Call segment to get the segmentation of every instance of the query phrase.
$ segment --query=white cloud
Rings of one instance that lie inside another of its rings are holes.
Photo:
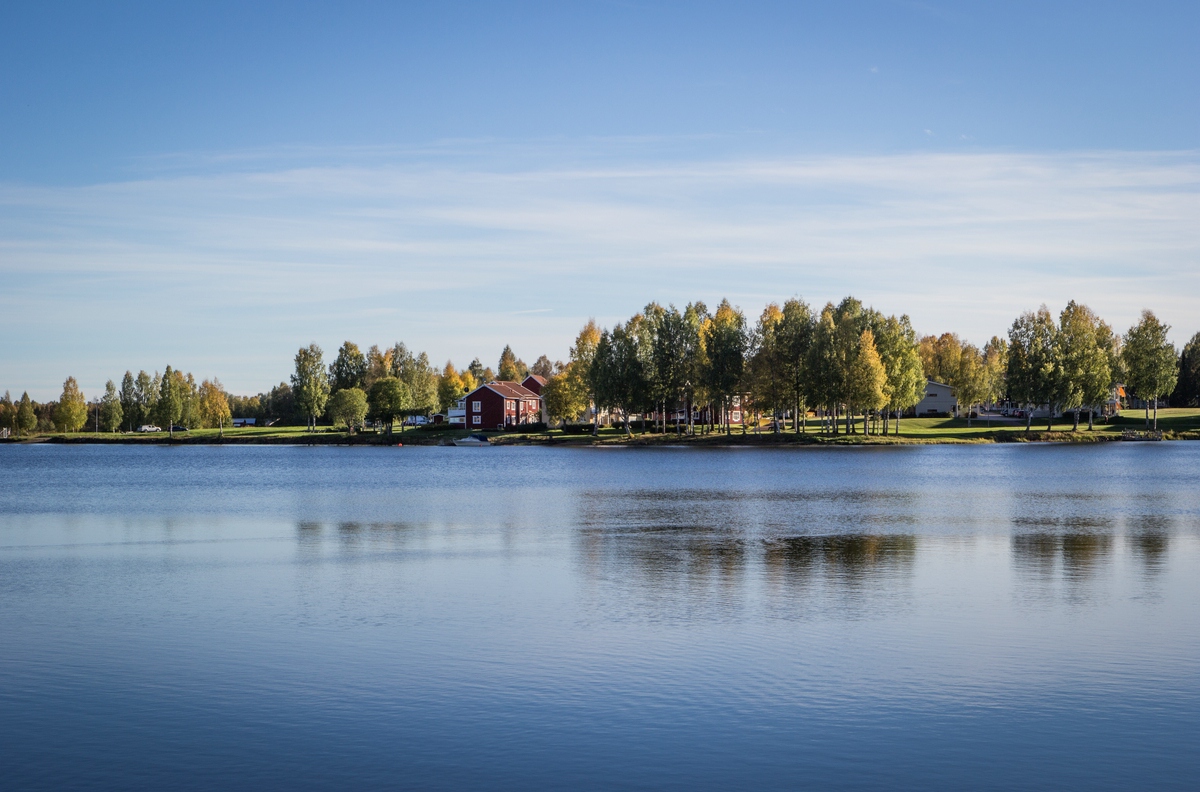
[[[679,303],[729,295],[753,313],[767,300],[800,294],[817,303],[852,293],[889,312],[909,312],[923,331],[953,329],[978,342],[1003,331],[1016,313],[1044,302],[1054,307],[1079,298],[1123,328],[1147,305],[1176,326],[1178,342],[1195,331],[1200,282],[1200,155],[1193,153],[934,154],[656,162],[638,161],[623,148],[622,160],[596,158],[574,165],[559,150],[540,167],[487,166],[477,157],[398,158],[363,154],[353,164],[247,170],[213,170],[81,187],[0,186],[0,271],[8,285],[0,297],[0,331],[27,339],[21,349],[0,352],[8,387],[45,389],[75,372],[94,388],[126,369],[174,364],[221,376],[235,390],[261,390],[286,375],[294,347],[315,339],[331,348],[348,336],[367,344],[402,339],[440,359],[493,358],[507,341],[524,357],[563,356],[577,326],[589,316],[610,322],[654,299]]]

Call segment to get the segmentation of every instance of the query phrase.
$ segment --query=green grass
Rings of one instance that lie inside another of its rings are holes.
[[[1057,420],[1048,434],[1045,421],[1035,421],[1027,434],[1023,422],[988,425],[986,419],[975,419],[969,428],[965,419],[937,418],[905,418],[900,421],[900,435],[863,437],[860,424],[856,434],[844,435],[844,421],[837,437],[820,434],[820,420],[810,418],[804,438],[798,438],[789,430],[775,438],[766,428],[756,435],[751,428],[745,435],[736,427],[729,438],[720,429],[708,434],[678,437],[673,430],[665,434],[634,432],[632,441],[638,443],[671,443],[679,441],[698,444],[799,442],[872,443],[899,442],[932,443],[994,442],[1032,440],[1080,441],[1114,439],[1127,429],[1142,430],[1145,426],[1144,411],[1129,409],[1107,423],[1096,423],[1094,430],[1089,432],[1084,421],[1074,433],[1071,420]],[[483,434],[504,443],[540,442],[590,444],[598,441],[589,434],[567,434],[555,429],[530,433],[516,433],[440,428],[428,430],[409,428],[402,432],[396,429],[391,437],[369,431],[350,436],[344,431],[322,426],[313,434],[303,426],[252,427],[224,430],[224,440],[232,442],[298,443],[316,442],[435,444],[471,434]],[[27,441],[164,443],[170,441],[166,432],[138,434],[80,432],[67,434],[43,433],[18,439]],[[1170,437],[1200,438],[1200,408],[1164,408],[1159,410],[1158,427]],[[218,429],[195,429],[175,434],[176,441],[187,443],[220,442]],[[616,426],[600,429],[598,442],[605,444],[627,443],[623,427]]]

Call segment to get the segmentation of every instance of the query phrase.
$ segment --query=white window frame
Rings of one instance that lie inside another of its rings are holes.
[[[481,424],[482,419],[480,415],[474,415],[472,418],[472,424],[477,425]]]
[[[472,411],[477,413],[481,411],[481,400],[472,400]]]

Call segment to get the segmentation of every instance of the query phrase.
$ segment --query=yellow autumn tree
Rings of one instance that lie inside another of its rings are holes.
[[[847,400],[852,409],[856,408],[866,414],[883,408],[888,403],[888,395],[886,391],[887,373],[876,348],[872,331],[866,328],[860,335],[857,353],[849,369],[847,380]]]
[[[53,419],[56,429],[61,432],[75,432],[80,430],[88,419],[88,409],[85,397],[80,390],[75,377],[68,377],[64,383],[63,392],[53,412]]]
[[[213,380],[204,380],[199,387],[198,398],[200,415],[206,426],[219,428],[219,434],[223,437],[223,425],[232,419],[230,408],[222,385],[219,380],[214,378]]]

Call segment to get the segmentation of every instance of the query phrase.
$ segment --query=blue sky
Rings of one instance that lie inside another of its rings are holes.
[[[1200,47],[1200,6],[1190,3],[610,3],[268,4],[28,4],[6,7],[0,35],[0,221],[0,387],[49,399],[73,373],[90,395],[127,369],[181,367],[251,394],[286,378],[295,348],[314,340],[331,352],[347,337],[364,346],[402,340],[442,360],[493,362],[506,342],[529,362],[542,353],[561,358],[584,320],[617,321],[649,302],[732,299],[753,315],[768,301],[798,295],[818,304],[851,293],[888,312],[908,312],[922,332],[954,330],[981,344],[1024,309],[1081,299],[1123,330],[1144,306],[1157,310],[1180,345],[1200,328]]]

